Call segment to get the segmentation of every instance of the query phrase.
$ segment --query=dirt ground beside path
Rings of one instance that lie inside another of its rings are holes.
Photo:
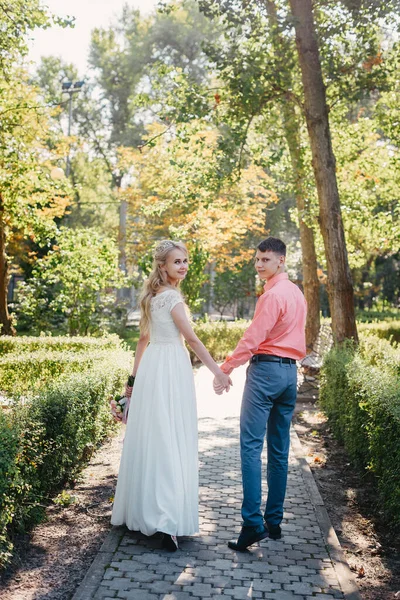
[[[389,600],[400,599],[400,540],[396,539],[389,527],[383,525],[376,514],[376,495],[370,483],[350,465],[344,449],[336,442],[329,428],[326,417],[314,405],[310,405],[296,415],[295,427],[303,447],[304,453],[312,471],[321,495],[350,567],[356,574],[358,584],[363,600]]]

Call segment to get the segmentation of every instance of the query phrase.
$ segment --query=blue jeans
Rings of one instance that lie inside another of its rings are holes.
[[[297,388],[297,365],[278,362],[259,362],[249,364],[242,402],[240,422],[240,440],[243,490],[242,519],[245,526],[263,527],[263,516],[261,512],[261,456],[265,435],[267,435],[268,458],[267,471],[268,494],[264,518],[269,525],[279,525],[283,517],[283,504],[286,492],[291,420],[296,402]]]

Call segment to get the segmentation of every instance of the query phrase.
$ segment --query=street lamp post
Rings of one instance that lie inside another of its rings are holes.
[[[73,83],[72,81],[66,81],[62,83],[62,89],[63,93],[69,94],[69,107],[68,130],[68,138],[71,134],[72,112],[72,97],[74,93],[78,93],[81,89],[85,82],[83,81],[77,81]],[[69,147],[66,163],[66,176],[69,177],[70,171],[70,149]]]

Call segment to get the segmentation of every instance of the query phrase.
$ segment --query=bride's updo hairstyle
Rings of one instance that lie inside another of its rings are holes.
[[[162,271],[161,266],[165,265],[168,256],[171,251],[177,249],[181,250],[188,257],[188,252],[186,247],[181,241],[163,240],[158,242],[154,250],[152,270],[149,276],[144,283],[140,298],[141,317],[140,322],[140,329],[142,333],[148,332],[149,328],[151,315],[150,310],[150,301],[157,293],[161,287],[173,287],[168,283],[166,274]]]

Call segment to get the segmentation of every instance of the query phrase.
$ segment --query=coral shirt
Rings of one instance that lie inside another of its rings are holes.
[[[297,360],[302,358],[306,355],[305,332],[305,327],[307,308],[305,299],[301,291],[294,283],[290,282],[286,273],[282,273],[270,279],[264,287],[264,292],[258,300],[252,322],[244,334],[231,356],[227,357],[221,368],[224,372],[229,374],[234,368],[245,363],[255,354],[269,354],[281,357],[293,358]]]

